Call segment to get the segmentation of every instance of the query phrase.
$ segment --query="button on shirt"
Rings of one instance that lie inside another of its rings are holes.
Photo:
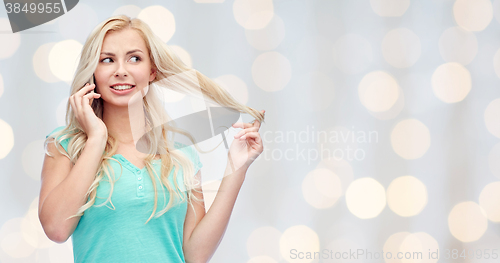
[[[118,262],[122,263],[131,262],[135,263],[144,262],[167,262],[176,263],[185,262],[182,246],[183,240],[183,227],[188,206],[187,201],[182,202],[176,197],[176,202],[168,211],[158,218],[153,218],[145,225],[152,212],[154,205],[154,193],[152,181],[146,167],[140,169],[130,162],[120,154],[112,156],[118,161],[110,160],[111,167],[115,174],[110,173],[111,179],[115,181],[111,201],[106,202],[110,192],[109,178],[104,177],[97,188],[95,204],[85,211],[72,235],[72,243],[75,263],[84,262]],[[195,175],[202,166],[197,153],[193,146],[186,147],[186,145],[176,142],[174,146],[193,160]],[[157,213],[165,207],[169,200],[169,194],[166,188],[162,189],[162,183],[154,175],[158,194]],[[182,167],[177,176],[177,181],[183,195],[187,197],[183,183]],[[153,160],[152,164],[159,177],[161,172],[161,160]],[[61,141],[61,146],[67,151],[70,138]],[[174,171],[171,170],[169,177],[172,186],[174,186],[173,181]],[[52,131],[46,138],[55,132],[65,127],[61,126]]]

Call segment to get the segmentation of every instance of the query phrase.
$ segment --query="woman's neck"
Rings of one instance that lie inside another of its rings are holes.
[[[145,126],[145,118],[142,99],[140,103],[131,104],[126,107],[121,107],[114,105],[108,104],[104,102],[103,109],[103,122],[105,123],[109,133],[121,144],[128,145],[136,145],[137,141],[143,136],[146,131]]]

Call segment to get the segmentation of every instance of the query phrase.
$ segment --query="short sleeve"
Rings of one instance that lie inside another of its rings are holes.
[[[177,142],[175,142],[175,147],[178,149],[183,149],[184,153],[186,153],[191,160],[193,164],[194,168],[194,174],[197,174],[200,169],[202,168],[203,164],[201,163],[197,149],[193,146],[188,146],[184,144]]]
[[[195,173],[194,171],[195,176],[202,167],[204,165],[201,163],[197,149],[193,146],[189,147],[191,148],[192,154],[191,152],[194,167]]]
[[[70,139],[71,138],[67,138],[63,140],[62,140],[60,144],[64,149],[67,153],[68,151],[68,147]],[[45,137],[48,138],[49,136],[53,137],[52,135],[57,132],[65,128],[65,126],[60,126],[55,129]],[[59,139],[62,135],[58,137]]]

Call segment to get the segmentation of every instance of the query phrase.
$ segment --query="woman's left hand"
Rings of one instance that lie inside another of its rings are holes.
[[[229,157],[228,164],[234,171],[242,169],[242,170],[246,171],[250,165],[263,151],[263,144],[259,132],[260,127],[261,123],[257,120],[252,123],[236,123],[231,126],[236,128],[240,128],[244,129],[240,131],[233,137],[235,138],[232,143],[229,150],[228,159]],[[265,112],[263,109],[261,112]]]

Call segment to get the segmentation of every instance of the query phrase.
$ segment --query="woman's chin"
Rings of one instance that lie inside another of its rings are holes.
[[[129,96],[118,98],[114,98],[104,99],[105,103],[105,104],[112,105],[115,107],[128,107],[132,105],[132,104],[136,104],[138,102],[142,101],[142,99],[139,101],[135,95],[132,94]]]

